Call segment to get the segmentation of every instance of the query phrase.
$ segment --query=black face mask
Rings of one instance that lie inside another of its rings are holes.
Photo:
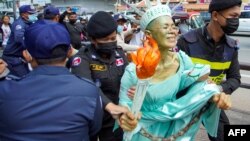
[[[223,15],[219,14],[226,19],[226,26],[221,26],[221,27],[224,32],[224,33],[229,34],[233,33],[234,32],[238,29],[239,25],[239,18],[225,18]],[[219,24],[221,25],[220,22]]]
[[[72,24],[75,24],[77,20],[75,19],[71,19],[68,21]]]
[[[117,47],[117,41],[113,41],[115,42],[101,43],[97,43],[96,49],[98,53],[103,54],[111,55]]]

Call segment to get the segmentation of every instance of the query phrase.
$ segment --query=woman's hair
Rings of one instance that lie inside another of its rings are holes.
[[[1,19],[2,23],[4,19],[6,17],[8,17],[10,20],[10,16],[6,15],[4,15]]]

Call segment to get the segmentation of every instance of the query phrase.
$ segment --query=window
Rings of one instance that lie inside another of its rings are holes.
[[[195,15],[191,17],[191,28],[199,28],[205,25],[205,24],[203,20],[200,15]]]
[[[250,18],[250,11],[242,11],[240,17],[241,18]]]

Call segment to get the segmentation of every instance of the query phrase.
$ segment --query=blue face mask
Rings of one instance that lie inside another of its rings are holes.
[[[120,25],[118,25],[117,30],[118,33],[121,33],[122,32],[124,27]]]
[[[28,21],[33,23],[37,21],[38,19],[36,14],[32,14],[28,16]]]

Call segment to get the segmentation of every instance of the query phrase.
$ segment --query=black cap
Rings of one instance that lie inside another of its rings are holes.
[[[212,13],[214,11],[221,11],[232,7],[237,5],[241,5],[242,1],[243,0],[212,0],[210,3],[209,8],[209,12]]]
[[[66,57],[68,51],[70,47],[70,36],[67,30],[63,25],[56,22],[51,22],[44,20],[40,20],[30,26],[26,30],[24,36],[24,40],[25,46],[31,55],[33,57],[37,59],[47,59],[61,57]],[[62,45],[67,47],[64,51],[58,54],[58,56],[54,56],[51,54],[53,49],[60,45]]]
[[[117,28],[117,24],[113,18],[109,13],[103,11],[99,11],[92,16],[91,17],[87,25],[87,32],[90,37],[98,38],[102,38],[107,36],[114,32]]]

